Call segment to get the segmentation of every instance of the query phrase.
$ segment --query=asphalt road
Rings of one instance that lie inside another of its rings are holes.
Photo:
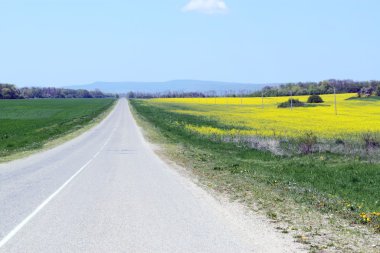
[[[281,237],[276,233],[267,232],[265,223],[256,228],[248,222],[243,222],[220,203],[164,162],[152,151],[151,147],[144,139],[130,112],[128,102],[124,99],[119,101],[112,113],[100,124],[79,137],[53,149],[23,159],[0,165],[0,252],[166,252],[294,252],[293,243]]]

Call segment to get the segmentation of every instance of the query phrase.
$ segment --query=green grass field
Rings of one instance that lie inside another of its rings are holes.
[[[22,151],[26,151],[40,148],[48,141],[59,137],[82,127],[107,109],[114,103],[115,99],[36,99],[34,100],[0,100],[0,157],[4,157]]]
[[[134,110],[148,122],[157,128],[168,141],[178,146],[178,155],[187,160],[192,160],[191,164],[196,169],[213,180],[222,181],[230,188],[234,188],[240,191],[251,191],[255,186],[260,185],[256,190],[261,191],[277,191],[284,195],[291,196],[293,200],[302,204],[306,204],[312,208],[321,212],[332,212],[357,223],[363,222],[360,218],[360,213],[380,212],[380,164],[370,163],[358,157],[354,158],[330,153],[321,153],[306,155],[295,155],[290,157],[276,156],[269,152],[252,149],[239,144],[216,141],[212,141],[208,138],[193,134],[180,126],[187,124],[217,127],[221,127],[218,121],[199,116],[174,113],[172,104],[166,111],[165,107],[141,100],[130,100]],[[377,221],[373,220],[371,225],[378,226]]]

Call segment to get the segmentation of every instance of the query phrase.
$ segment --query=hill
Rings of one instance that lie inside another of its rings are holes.
[[[264,87],[264,85],[256,84],[239,83],[227,82],[207,81],[193,80],[172,80],[174,81],[162,82],[97,82],[90,84],[68,86],[65,88],[76,89],[80,89],[93,90],[98,89],[104,92],[109,93],[126,93],[131,91],[136,92],[145,92],[150,93],[174,91],[181,92],[202,92],[215,91],[220,94],[231,91],[237,92],[244,91],[251,92],[256,91]]]

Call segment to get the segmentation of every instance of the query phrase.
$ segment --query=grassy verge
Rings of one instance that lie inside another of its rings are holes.
[[[115,103],[115,99],[41,99],[39,100],[0,100],[0,162],[5,162],[24,157],[41,150],[53,147],[73,138],[84,132],[102,120],[112,109]]]
[[[214,122],[206,118],[176,114],[165,110],[161,107],[148,104],[141,100],[132,100],[131,103],[145,129],[150,129],[149,134],[153,141],[165,145],[165,155],[192,171],[204,184],[222,193],[226,193],[233,199],[241,201],[253,209],[266,215],[278,224],[278,229],[285,233],[292,233],[297,241],[310,245],[310,251],[379,252],[379,236],[376,232],[378,216],[369,214],[380,211],[380,191],[379,187],[380,177],[380,165],[327,153],[314,155],[287,157],[276,156],[268,152],[251,149],[232,143],[215,142],[200,136],[195,135],[178,126],[184,123],[198,125],[213,126]],[[371,216],[372,220],[365,219]]]

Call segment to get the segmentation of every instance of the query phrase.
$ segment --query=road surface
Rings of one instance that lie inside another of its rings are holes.
[[[117,104],[111,114],[98,125],[84,134],[56,148],[23,159],[0,165],[0,252],[165,252],[294,252],[298,250],[292,241],[270,230],[266,224],[252,223],[241,219],[227,208],[164,162],[153,152],[150,146],[144,139],[130,112],[127,101],[123,98]]]

